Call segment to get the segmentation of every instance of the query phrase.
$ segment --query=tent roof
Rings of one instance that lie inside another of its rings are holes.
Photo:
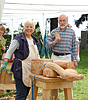
[[[3,7],[2,12],[0,15],[1,16],[1,20],[10,19],[23,18],[32,17],[30,16],[35,16],[43,14],[45,15],[48,14],[57,14],[63,12],[88,12],[88,3],[87,3],[88,1],[86,0],[64,0],[60,1],[56,0],[2,0],[0,1],[4,3],[4,6],[1,6],[2,9]]]
[[[80,13],[83,14],[88,13],[88,0],[59,0],[61,1],[57,0],[0,0],[0,24],[3,23],[8,23],[11,30],[12,35],[13,34],[13,30],[14,26],[13,27],[14,23],[13,25],[14,21],[16,23],[20,22],[19,23],[23,21],[23,19],[36,19],[41,20],[42,18],[42,21],[40,21],[42,32],[42,34],[44,34],[45,20],[45,18],[52,18],[52,16],[55,17],[55,16],[58,17],[61,13],[66,14],[68,11],[69,15],[73,14],[72,15]]]

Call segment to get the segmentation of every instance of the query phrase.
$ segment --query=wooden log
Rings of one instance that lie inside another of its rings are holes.
[[[47,62],[53,62],[53,60],[51,59],[32,59],[31,64],[31,70],[33,74],[36,74],[43,65]],[[38,74],[39,75],[43,75],[43,72],[44,66]]]
[[[74,69],[74,63],[72,61],[62,60],[55,60],[54,63],[55,63],[64,69]]]

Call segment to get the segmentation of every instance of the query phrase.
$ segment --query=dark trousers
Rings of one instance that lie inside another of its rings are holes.
[[[17,78],[15,78],[16,90],[16,95],[15,100],[26,100],[28,94],[30,89],[30,87],[25,86],[22,80]]]
[[[0,55],[0,60],[2,60],[2,55]]]

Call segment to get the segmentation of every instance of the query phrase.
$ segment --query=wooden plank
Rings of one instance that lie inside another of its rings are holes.
[[[72,97],[72,89],[70,88],[66,88],[68,89],[64,89],[65,100],[73,100]]]
[[[62,80],[59,76],[55,78],[49,78],[45,77],[42,75],[37,75],[36,74],[35,79],[45,82],[58,82],[56,81],[61,82],[67,82],[65,81],[69,82],[73,82],[74,81],[63,79]],[[33,74],[28,77],[33,78],[34,74]]]
[[[8,90],[16,90],[15,84],[0,84],[0,90],[5,90],[3,89]]]
[[[35,84],[36,86],[44,89],[53,89],[66,88],[73,88],[73,82],[51,82],[47,83],[40,81],[34,80],[36,81]]]
[[[12,80],[12,75],[10,75],[6,73],[5,84],[15,84],[15,82],[16,81]]]
[[[36,82],[35,81],[35,86],[45,89],[46,89],[46,83],[39,81],[35,80]]]

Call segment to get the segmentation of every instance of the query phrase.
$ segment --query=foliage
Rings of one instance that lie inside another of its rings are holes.
[[[23,33],[24,27],[21,22],[19,29],[18,27],[18,30],[19,34]]]
[[[40,26],[39,27],[39,22],[37,22],[36,26],[35,24],[35,29],[33,33],[33,35],[39,39],[41,35]]]
[[[13,31],[14,33],[19,31],[16,30]]]
[[[10,31],[9,28],[6,28],[6,31],[9,32]]]
[[[9,46],[11,42],[11,35],[7,34],[2,36],[5,38],[6,42],[5,46],[6,48],[5,53],[9,47]]]
[[[83,22],[88,20],[87,16],[88,18],[88,14],[82,14],[80,18],[77,20],[75,20],[75,24],[79,29],[79,25],[83,23]]]
[[[9,93],[5,92],[3,93],[5,94],[0,95],[0,99],[2,97],[8,96],[12,96],[13,94],[16,95],[16,93],[14,92]]]
[[[38,27],[38,28],[34,30],[33,34],[35,37],[39,37],[41,34],[40,27]]]

